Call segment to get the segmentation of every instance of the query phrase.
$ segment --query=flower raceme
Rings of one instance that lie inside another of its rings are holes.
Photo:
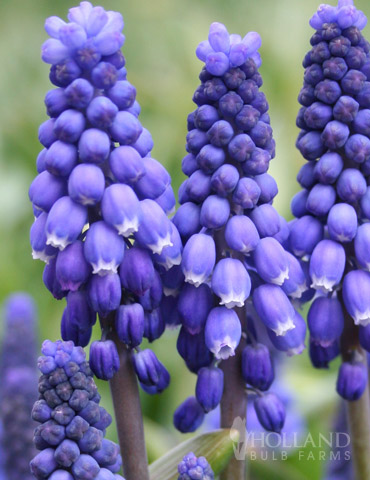
[[[175,266],[164,279],[165,293],[171,295],[171,323],[182,322],[177,349],[191,371],[198,374],[196,397],[189,397],[175,412],[175,426],[182,431],[194,431],[201,423],[205,412],[215,409],[220,402],[225,378],[219,368],[219,363],[234,355],[241,341],[248,344],[244,347],[242,373],[246,384],[261,391],[268,389],[275,377],[269,348],[263,344],[266,329],[275,338],[269,346],[291,354],[300,353],[304,349],[305,325],[291,301],[299,302],[302,295],[307,289],[307,274],[297,259],[285,249],[289,230],[287,223],[274,209],[272,202],[278,191],[275,180],[268,173],[269,163],[275,154],[275,144],[272,135],[266,97],[260,90],[262,78],[258,70],[262,62],[258,50],[261,44],[260,36],[254,31],[242,38],[238,35],[230,35],[223,24],[212,23],[207,40],[200,43],[196,51],[198,58],[206,64],[199,77],[201,82],[194,94],[193,100],[197,107],[188,117],[187,154],[182,161],[182,169],[187,178],[179,188],[180,206],[173,219],[184,244],[181,266]],[[282,413],[276,425],[280,431],[284,418]],[[266,401],[266,410],[274,403]]]
[[[291,224],[289,244],[292,253],[305,262],[309,272],[311,286],[317,293],[308,313],[308,326],[310,333],[310,356],[315,367],[324,368],[339,354],[338,344],[346,321],[358,337],[354,324],[359,326],[361,344],[368,350],[370,346],[366,340],[370,322],[370,280],[368,256],[370,241],[369,221],[370,217],[368,180],[370,161],[370,46],[361,33],[367,21],[364,13],[356,9],[352,0],[339,0],[336,6],[322,4],[309,23],[316,31],[311,38],[311,49],[304,58],[304,84],[298,98],[302,106],[297,117],[297,126],[301,129],[296,145],[307,162],[300,170],[297,179],[303,189],[292,200],[292,212],[297,218]],[[366,369],[355,351],[349,351],[349,360],[343,363],[339,371],[337,386],[338,393],[348,400],[357,399],[364,391],[367,380]]]
[[[65,342],[61,341],[53,342],[46,340],[42,347],[43,355],[39,358],[38,365],[42,374],[39,380],[40,397],[33,406],[32,418],[41,424],[35,429],[34,440],[35,445],[40,451],[30,463],[32,474],[39,479],[49,478],[53,480],[94,479],[99,480],[115,480],[124,478],[118,474],[121,468],[121,458],[118,445],[104,438],[106,429],[110,424],[113,418],[99,405],[100,397],[82,347],[75,347],[72,341]]]
[[[166,216],[174,209],[175,199],[168,172],[151,154],[153,143],[151,135],[139,122],[140,107],[136,99],[136,89],[126,78],[125,59],[121,51],[125,38],[122,32],[124,23],[120,13],[105,10],[84,1],[78,6],[69,10],[68,23],[57,17],[47,18],[44,28],[50,37],[42,46],[42,59],[50,65],[50,79],[55,87],[45,95],[45,104],[49,119],[39,127],[39,140],[44,147],[37,159],[37,176],[30,186],[29,193],[36,218],[30,233],[33,256],[46,262],[43,278],[45,285],[58,300],[65,297],[67,303],[62,320],[62,336],[64,340],[73,340],[76,345],[87,346],[97,314],[102,318],[103,327],[108,330],[115,328],[121,341],[131,348],[138,347],[145,336],[152,342],[163,333],[165,325],[160,306],[163,292],[161,275],[173,266],[181,263],[182,243],[176,228]],[[91,366],[99,378],[110,379],[120,366],[115,344],[103,341],[93,344]]]

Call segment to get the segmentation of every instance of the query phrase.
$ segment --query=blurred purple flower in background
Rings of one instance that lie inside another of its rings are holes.
[[[35,452],[33,441],[33,432],[36,424],[31,419],[31,412],[33,404],[37,398],[37,376],[36,364],[38,343],[37,338],[37,312],[33,299],[25,293],[14,293],[5,300],[3,311],[4,333],[1,345],[0,356],[1,385],[0,390],[0,421],[2,426],[0,438],[0,447],[5,478],[12,480],[29,479],[33,478],[29,469],[29,463]]]

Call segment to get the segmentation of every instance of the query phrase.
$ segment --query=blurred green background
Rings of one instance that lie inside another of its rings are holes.
[[[142,108],[141,121],[152,133],[155,144],[153,156],[162,162],[171,173],[175,192],[183,179],[180,166],[184,152],[187,114],[194,109],[191,98],[197,85],[201,63],[195,58],[195,49],[198,43],[207,37],[209,25],[214,21],[224,22],[230,33],[244,34],[251,30],[259,31],[263,40],[261,73],[264,79],[263,89],[269,101],[271,120],[277,145],[277,154],[271,165],[270,173],[276,177],[280,192],[276,200],[277,209],[285,216],[290,217],[289,200],[299,188],[294,178],[303,161],[294,146],[296,134],[295,118],[298,108],[297,97],[304,73],[300,62],[308,49],[311,30],[307,22],[318,6],[317,0],[103,0],[99,3],[106,8],[120,11],[124,15],[126,42],[123,49],[127,62],[128,78],[137,88],[137,96]],[[47,66],[40,61],[40,46],[47,36],[43,30],[44,19],[52,14],[66,18],[67,9],[76,4],[69,0],[0,0],[0,56],[1,60],[0,77],[1,106],[0,111],[0,202],[2,206],[0,238],[0,301],[13,290],[25,290],[33,294],[39,306],[41,323],[40,338],[58,339],[63,303],[53,299],[42,285],[43,264],[32,260],[27,234],[33,218],[27,194],[29,185],[35,175],[35,160],[40,148],[37,138],[38,125],[46,119],[43,97],[50,87]],[[169,368],[173,379],[170,389],[159,397],[142,396],[150,460],[156,458],[180,440],[171,423],[174,409],[187,396],[193,393],[195,377],[186,370],[181,359],[175,352],[176,333],[169,331],[154,347],[160,358]],[[331,414],[337,405],[334,392],[335,368],[327,372],[312,371],[305,352],[301,357],[289,359],[284,370],[285,379],[297,397],[297,407],[307,419],[311,433],[325,432],[331,425]],[[300,459],[294,454],[285,462],[274,461],[251,465],[256,478],[319,479],[324,464],[317,459]],[[369,0],[357,0],[357,7],[370,15]],[[107,386],[102,384],[104,404],[112,411]],[[109,433],[113,439],[116,433],[112,427]],[[370,38],[370,27],[363,32]]]

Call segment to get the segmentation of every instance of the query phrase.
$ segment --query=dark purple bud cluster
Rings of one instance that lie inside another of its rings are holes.
[[[43,356],[39,357],[38,365],[42,375],[39,380],[39,400],[35,402],[32,412],[32,418],[41,424],[34,431],[34,444],[40,451],[31,462],[31,470],[36,479],[69,480],[78,479],[93,480],[122,480],[122,476],[116,473],[120,471],[122,462],[118,445],[104,438],[107,427],[111,424],[112,418],[103,407],[99,406],[100,397],[82,347],[74,346],[73,341],[61,341],[53,342],[46,340],[42,347]]]
[[[188,116],[187,153],[182,162],[182,171],[188,177],[179,188],[180,206],[173,219],[184,244],[181,266],[174,268],[164,280],[165,293],[174,297],[169,303],[174,323],[182,322],[178,342],[178,350],[190,370],[198,375],[195,398],[189,398],[175,412],[175,424],[180,431],[193,431],[198,427],[206,413],[217,407],[222,397],[224,382],[223,372],[218,368],[218,363],[233,356],[243,337],[248,341],[243,353],[242,372],[246,384],[261,391],[266,391],[274,380],[274,372],[269,349],[263,343],[263,330],[267,329],[274,347],[289,354],[299,353],[304,349],[305,323],[292,304],[292,299],[299,299],[306,290],[306,275],[299,261],[284,249],[290,228],[271,204],[278,191],[276,182],[267,172],[275,151],[266,97],[260,90],[262,78],[258,71],[261,61],[258,51],[261,44],[260,36],[255,32],[248,33],[243,39],[238,35],[230,35],[223,24],[213,23],[210,28],[208,40],[197,46],[197,57],[206,63],[200,75],[201,85],[196,89],[193,99],[198,108]]]
[[[4,309],[4,334],[1,349],[1,361],[0,365],[1,373],[0,398],[0,422],[3,428],[0,438],[0,449],[2,453],[3,466],[5,478],[9,480],[17,480],[21,479],[29,480],[33,478],[29,469],[29,463],[35,453],[33,442],[33,432],[36,425],[31,418],[31,412],[33,404],[37,398],[37,386],[36,355],[37,349],[36,332],[37,318],[36,309],[32,298],[23,293],[16,293],[7,299]]]
[[[204,457],[196,457],[194,453],[191,452],[185,456],[178,466],[178,471],[179,473],[178,480],[214,480],[214,474],[206,458]]]
[[[151,342],[163,333],[165,325],[160,306],[162,295],[162,273],[181,262],[182,243],[176,228],[166,216],[176,207],[169,173],[151,154],[153,143],[151,135],[139,122],[140,107],[136,99],[136,89],[126,78],[125,58],[120,50],[124,42],[123,19],[119,13],[93,6],[84,0],[79,7],[69,9],[68,24],[56,16],[46,19],[45,30],[51,37],[42,46],[42,59],[51,65],[50,80],[57,87],[46,94],[45,103],[49,119],[40,126],[39,139],[44,148],[37,158],[38,175],[31,184],[29,192],[36,219],[30,234],[33,256],[46,262],[43,278],[45,285],[57,300],[66,297],[67,304],[62,319],[62,338],[83,346],[88,345],[97,314],[102,318],[105,329],[116,328],[120,339],[130,347],[137,347],[145,336]],[[98,378],[110,379],[120,365],[116,349],[113,343],[102,342],[93,345],[91,365]]]
[[[308,314],[308,325],[310,333],[310,354],[314,367],[324,368],[339,354],[339,342],[346,320],[356,335],[357,330],[350,319],[359,327],[364,346],[368,350],[370,346],[366,341],[370,327],[370,224],[370,191],[368,186],[370,170],[370,44],[363,38],[361,31],[367,23],[365,15],[356,9],[352,0],[338,0],[338,6],[321,5],[309,23],[316,31],[311,40],[312,47],[303,62],[305,70],[303,87],[298,98],[302,106],[297,117],[297,125],[301,129],[297,141],[297,147],[308,162],[301,168],[297,178],[303,189],[292,200],[292,212],[297,218],[290,225],[289,248],[300,262],[304,261],[309,272],[311,287],[317,292]],[[365,389],[367,379],[366,368],[355,356],[342,365],[339,372],[337,391],[348,400],[356,400]]]

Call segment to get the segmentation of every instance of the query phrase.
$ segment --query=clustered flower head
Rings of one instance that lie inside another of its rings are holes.
[[[42,374],[39,380],[39,400],[33,405],[32,418],[41,424],[35,429],[34,440],[37,449],[41,450],[30,463],[31,470],[36,479],[67,480],[80,479],[91,480],[122,480],[122,476],[116,473],[120,471],[122,462],[118,445],[104,438],[107,427],[111,424],[112,418],[103,407],[99,406],[100,397],[82,347],[75,347],[72,341],[61,341],[53,342],[46,340],[42,347],[43,356],[39,358],[38,365]]]
[[[178,468],[178,474],[179,472],[178,480],[214,480],[214,474],[211,467],[208,462],[206,458],[202,456],[198,458],[192,451],[190,453],[184,456],[183,460],[179,463]]]
[[[36,425],[31,419],[31,412],[33,404],[37,398],[37,385],[36,356],[37,346],[36,335],[37,317],[35,305],[31,297],[23,293],[16,293],[8,297],[4,306],[4,334],[1,347],[0,362],[1,379],[0,392],[0,423],[2,427],[0,438],[1,461],[4,471],[4,478],[11,480],[17,480],[21,479],[29,480],[33,478],[29,469],[29,463],[35,453],[33,442],[33,432]]]
[[[67,304],[62,319],[62,336],[64,340],[73,340],[76,345],[87,346],[98,313],[105,330],[116,329],[119,338],[130,348],[136,348],[145,336],[150,342],[161,336],[166,326],[160,307],[163,292],[161,274],[181,261],[182,244],[176,229],[167,217],[176,204],[168,172],[151,154],[153,143],[151,135],[139,122],[140,107],[136,99],[136,89],[126,78],[125,59],[120,49],[124,42],[122,15],[82,1],[79,7],[69,9],[68,24],[56,16],[46,19],[45,30],[51,37],[42,46],[42,59],[51,65],[50,80],[57,87],[46,94],[45,103],[49,119],[39,128],[39,139],[44,147],[37,159],[38,176],[32,182],[29,193],[36,218],[30,233],[33,256],[46,262],[43,278],[45,284],[57,300],[66,297]],[[110,379],[120,366],[115,344],[111,341],[93,342],[91,353],[91,365],[98,378]]]
[[[362,346],[370,352],[370,190],[368,186],[370,167],[370,46],[360,33],[366,24],[366,16],[354,7],[352,0],[339,0],[338,6],[321,5],[309,23],[316,31],[311,39],[312,48],[304,58],[304,85],[299,95],[299,101],[302,106],[297,118],[297,125],[301,129],[297,141],[297,147],[308,162],[301,168],[297,178],[303,189],[292,199],[292,213],[298,218],[291,223],[289,245],[292,253],[305,262],[309,270],[311,287],[317,292],[308,312],[308,325],[310,333],[310,353],[313,365],[318,368],[324,368],[339,354],[339,343],[346,321],[354,339],[345,355],[350,358],[340,366],[337,385],[337,392],[347,400],[357,400],[362,394],[367,384],[367,369],[361,357],[356,351],[356,339],[358,335]]]
[[[207,40],[198,46],[196,54],[206,64],[200,75],[201,85],[196,89],[193,99],[198,108],[188,116],[187,153],[182,162],[182,170],[188,177],[181,186],[179,192],[180,207],[173,218],[184,244],[181,266],[173,268],[164,280],[167,292],[173,295],[172,306],[173,324],[179,319],[182,325],[178,340],[178,350],[190,370],[198,375],[195,397],[188,398],[175,412],[175,426],[182,432],[195,430],[203,420],[204,414],[216,408],[222,398],[224,375],[218,364],[234,355],[239,343],[243,342],[241,370],[245,383],[259,391],[260,395],[255,404],[260,420],[267,429],[280,431],[285,417],[283,404],[274,393],[263,396],[261,392],[268,390],[275,376],[269,347],[292,354],[301,353],[304,347],[305,321],[292,305],[292,300],[299,302],[306,289],[306,274],[298,260],[285,249],[289,231],[287,223],[274,209],[272,202],[278,191],[276,182],[267,172],[275,151],[266,97],[260,90],[262,78],[258,71],[261,61],[258,51],[261,44],[260,36],[255,32],[248,33],[243,39],[238,35],[230,35],[223,24],[212,23]],[[263,341],[267,331],[270,339],[267,346]],[[273,421],[268,420],[268,410],[272,412]]]

